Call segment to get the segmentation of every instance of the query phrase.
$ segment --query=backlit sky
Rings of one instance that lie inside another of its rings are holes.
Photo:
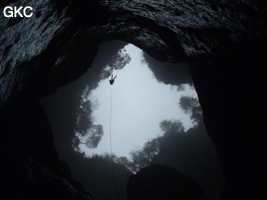
[[[122,70],[117,70],[112,74],[117,75],[114,85],[110,86],[108,79],[102,81],[97,89],[91,92],[90,99],[97,106],[93,113],[94,120],[94,124],[101,124],[105,133],[96,149],[89,149],[84,144],[80,144],[80,148],[89,156],[96,154],[101,155],[106,153],[110,153],[110,122],[111,100],[112,97],[111,127],[112,143],[113,153],[117,156],[125,156],[129,158],[129,152],[137,148],[141,148],[147,141],[161,135],[162,133],[159,127],[160,122],[164,120],[181,120],[186,130],[192,126],[190,118],[180,108],[178,103],[181,96],[187,95],[195,97],[197,96],[194,90],[188,86],[185,87],[185,91],[177,91],[176,86],[166,85],[157,81],[153,76],[153,74],[145,63],[142,63],[142,50],[130,44],[125,47],[126,52],[130,55],[131,59],[130,63],[125,66]]]

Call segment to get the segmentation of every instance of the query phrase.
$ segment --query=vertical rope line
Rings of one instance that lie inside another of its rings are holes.
[[[113,158],[112,143],[112,133],[111,135],[112,131],[112,87],[110,84],[110,147],[111,155],[112,169],[113,179],[116,191],[117,199],[119,199],[119,194],[116,180],[115,175],[115,170]]]
[[[110,84],[110,146],[111,156],[113,154],[112,147],[112,139],[111,135],[112,125],[112,87]],[[112,164],[113,162],[113,157],[112,159]]]

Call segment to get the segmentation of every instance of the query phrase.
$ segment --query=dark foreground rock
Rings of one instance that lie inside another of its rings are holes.
[[[140,170],[136,175],[132,175],[129,180],[127,186],[127,190],[128,200],[136,200],[140,199],[153,200],[171,200],[175,199],[180,200],[207,200],[203,191],[200,187],[195,181],[188,177],[179,173],[172,168],[167,166],[157,165],[152,165],[154,166],[147,167]]]

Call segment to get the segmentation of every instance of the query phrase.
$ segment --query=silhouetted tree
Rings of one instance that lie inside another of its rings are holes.
[[[192,97],[188,96],[182,96],[179,103],[180,107],[185,113],[190,114],[191,114],[191,119],[195,125],[199,123],[202,119],[202,110],[197,98]]]
[[[120,70],[124,68],[131,60],[131,58],[128,53],[127,54],[125,49],[120,49],[117,53],[117,54],[112,56],[112,59],[108,62],[106,67],[101,71],[100,78],[102,80],[107,79],[111,75],[114,70]]]
[[[127,167],[131,172],[135,173],[141,169],[142,168],[149,166],[154,157],[160,153],[160,149],[161,141],[163,136],[156,138],[146,142],[143,148],[134,150],[129,153],[130,155],[130,159],[129,159],[125,157],[116,157],[115,155],[105,154],[102,158],[114,161],[115,162],[123,165]],[[166,133],[164,135],[171,133],[173,134],[178,133],[184,133],[184,129],[182,123],[179,121],[169,120],[165,120],[160,123],[161,130]]]
[[[185,91],[185,85],[187,84],[181,84],[176,86],[178,87],[176,88],[178,92],[183,91]]]
[[[112,57],[112,60],[107,64],[112,68],[116,70],[122,69],[127,64],[131,61],[131,58],[128,53],[127,54],[125,49],[120,49],[117,53],[117,55]]]
[[[102,125],[97,125],[93,124],[93,121],[92,112],[94,108],[94,104],[88,98],[90,94],[90,89],[91,88],[87,87],[86,88],[80,97],[81,101],[81,103],[78,109],[77,110],[77,117],[75,131],[74,129],[75,134],[74,138],[72,140],[72,144],[75,150],[79,150],[78,145],[82,143],[83,144],[87,144],[85,145],[89,148],[96,148],[100,141],[103,135],[104,134]]]
[[[91,101],[87,100],[89,101],[84,102],[83,101],[77,111],[77,117],[75,131],[76,132],[80,133],[81,135],[85,135],[87,131],[92,125],[92,112]]]
[[[96,148],[99,143],[101,139],[104,134],[102,125],[98,125],[100,124],[96,125],[92,125],[87,131],[86,136],[81,139],[86,141],[83,142],[81,142],[79,143],[86,144],[87,147],[91,149],[94,148]]]
[[[182,124],[179,120],[164,120],[160,123],[160,127],[161,129],[164,133],[173,132],[177,133],[178,132],[184,132],[184,128]]]

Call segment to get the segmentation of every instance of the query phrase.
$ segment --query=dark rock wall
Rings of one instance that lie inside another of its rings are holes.
[[[267,149],[263,138],[265,130],[264,120],[266,115],[266,110],[259,102],[266,102],[266,96],[260,94],[266,89],[266,82],[263,64],[267,61],[264,55],[266,50],[258,44],[256,49],[254,45],[246,45],[244,48],[248,51],[244,53],[241,48],[231,57],[225,57],[203,62],[195,63],[191,71],[193,76],[195,86],[198,93],[200,102],[204,111],[204,119],[208,132],[218,151],[227,184],[223,195],[223,199],[262,199],[266,198],[266,185],[264,181],[266,178],[266,153]]]
[[[30,85],[33,78],[37,79],[44,76],[40,74],[46,73],[49,68],[43,69],[37,64],[36,68],[32,65],[28,64],[29,61],[44,52],[52,41],[69,22],[71,18],[67,16],[66,10],[57,13],[56,5],[49,1],[16,1],[12,3],[8,3],[5,5],[14,6],[31,6],[35,9],[34,17],[30,18],[5,18],[2,11],[4,7],[1,7],[1,15],[0,19],[1,29],[0,44],[1,42],[0,58],[1,62],[0,79],[1,88],[0,95],[1,98],[0,105],[7,100],[12,93],[24,89],[29,83]],[[49,64],[48,60],[45,64]]]
[[[132,175],[129,179],[127,186],[128,196],[127,200],[137,200],[141,199],[152,200],[165,200],[163,199],[170,200],[174,199],[185,200],[196,200],[194,199],[203,200],[207,200],[204,192],[201,188],[195,181],[188,177],[184,175],[179,173],[172,168],[167,166],[157,165],[153,165],[142,169],[135,175]]]
[[[52,92],[61,85],[74,80],[81,76],[91,64],[97,52],[98,44],[104,41],[119,39],[132,43],[146,51],[150,55],[162,61],[183,62],[190,62],[193,79],[204,113],[204,120],[209,133],[218,150],[227,183],[223,199],[266,199],[266,184],[262,181],[266,179],[266,149],[263,138],[265,131],[263,119],[266,114],[264,109],[266,82],[264,67],[266,62],[266,43],[267,6],[264,0],[242,0],[231,2],[223,0],[217,1],[210,0],[200,1],[191,0],[183,1],[111,1],[106,0],[98,1],[61,1],[63,2],[38,0],[39,1],[20,1],[4,2],[0,5],[30,5],[35,9],[34,16],[30,18],[24,18],[6,19],[1,13],[0,22],[1,26],[0,33],[0,84],[1,128],[5,124],[16,124],[21,119],[26,119],[23,112],[15,118],[9,116],[12,112],[14,116],[17,112],[11,109],[18,103],[25,103],[29,109],[34,109],[25,101],[21,101],[16,94],[20,93],[34,99],[44,96]],[[7,136],[3,146],[6,157],[12,157],[16,160],[13,154],[7,151],[10,145],[6,141],[12,140],[12,144],[27,144],[33,147],[32,152],[26,155],[32,155],[39,152],[35,162],[42,162],[41,149],[35,145],[39,138],[27,134],[32,129],[28,126],[24,129],[1,129],[1,135]],[[51,147],[52,142],[48,133],[45,137],[48,142],[43,144],[47,148]],[[16,152],[28,152],[25,148],[21,150],[14,148]],[[24,135],[29,135],[29,140],[25,143]]]
[[[75,199],[88,200],[92,199],[90,194],[82,188],[81,184],[76,181],[72,178],[68,164],[60,160],[56,151],[53,145],[53,139],[52,132],[45,114],[37,99],[30,94],[19,93],[9,100],[2,109],[0,115],[1,150],[0,155],[2,160],[1,165],[1,182],[0,199],[10,199],[33,200],[39,199],[44,200],[50,199],[55,200],[70,200]]]
[[[265,10],[267,6],[261,1],[237,1],[232,3],[224,1],[187,1],[169,1],[168,3],[160,1],[126,1],[122,2],[110,1],[63,1],[59,4],[52,0],[44,2],[41,0],[30,3],[26,1],[18,1],[7,5],[30,5],[36,9],[32,18],[12,19],[5,18],[1,14],[1,46],[0,57],[2,61],[0,81],[2,87],[1,94],[1,106],[11,93],[26,87],[37,87],[41,96],[53,91],[60,85],[72,81],[82,74],[89,67],[96,53],[98,44],[104,41],[118,39],[133,43],[158,59],[164,61],[184,61],[190,59],[224,53],[231,53],[231,46],[237,43],[264,39],[266,34],[265,24],[266,20]],[[42,92],[40,92],[39,87],[42,87]]]

